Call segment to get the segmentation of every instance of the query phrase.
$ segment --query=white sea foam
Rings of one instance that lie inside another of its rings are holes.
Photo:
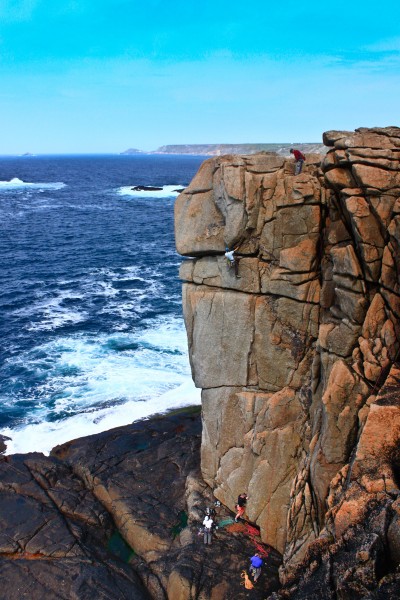
[[[18,357],[18,366],[34,371],[40,382],[37,386],[38,405],[26,415],[25,422],[15,429],[5,428],[0,433],[11,438],[7,453],[24,452],[37,450],[47,452],[56,444],[78,437],[98,432],[177,407],[200,404],[200,392],[195,389],[191,379],[187,351],[186,333],[181,319],[163,317],[143,323],[146,328],[133,333],[118,332],[92,337],[81,335],[59,338],[40,346]]]
[[[48,189],[58,190],[64,188],[66,184],[62,182],[36,183],[24,182],[18,178],[14,178],[9,181],[0,181],[0,191],[4,191],[18,189],[38,189],[39,191],[43,190]]]
[[[90,412],[84,412],[57,422],[44,422],[26,425],[17,430],[4,429],[0,432],[11,439],[7,444],[7,454],[22,453],[34,451],[40,451],[46,454],[55,446],[77,438],[98,433],[142,419],[158,413],[164,413],[172,409],[200,404],[200,390],[196,389],[191,379],[187,378],[181,385],[159,396],[143,402],[129,400],[123,404]]]
[[[128,196],[138,198],[163,198],[176,197],[185,186],[178,185],[164,185],[161,190],[134,190],[135,185],[129,186],[125,186],[118,188],[117,193],[123,196]],[[160,187],[162,186],[153,186],[156,187]]]
[[[58,292],[57,297],[47,298],[39,298],[39,300],[33,303],[28,307],[16,310],[13,314],[31,317],[40,315],[40,319],[36,322],[32,322],[28,329],[32,331],[50,331],[68,325],[72,325],[86,320],[87,316],[86,311],[78,311],[61,305],[65,300],[73,298],[78,299],[83,298],[80,294],[68,291]]]
[[[130,266],[115,270],[108,268],[96,269],[75,279],[65,280],[61,279],[54,282],[55,290],[37,290],[31,304],[22,308],[15,309],[14,315],[28,317],[32,323],[26,327],[31,331],[51,331],[67,325],[72,325],[86,320],[90,311],[90,304],[100,298],[106,298],[108,302],[103,306],[97,308],[98,314],[118,315],[122,319],[129,319],[135,314],[141,314],[147,310],[149,298],[160,297],[171,299],[160,278],[162,274],[152,267],[142,268],[135,266]],[[124,299],[120,300],[123,293]]]
[[[159,297],[164,297],[164,290],[162,282],[158,280],[162,274],[152,267],[144,268],[140,268],[136,266],[122,268],[119,272],[106,268],[97,271],[90,274],[86,281],[80,283],[80,288],[87,298],[99,296],[107,296],[107,304],[97,311],[99,314],[110,315],[117,315],[121,318],[131,318],[133,314],[141,314],[147,310],[150,298]],[[124,300],[121,300],[121,294],[125,295]],[[129,294],[129,300],[125,297]]]
[[[27,329],[31,331],[51,331],[59,328],[76,324],[85,320],[86,318],[85,314],[75,311],[54,308],[51,314],[44,314],[41,322],[31,324]]]

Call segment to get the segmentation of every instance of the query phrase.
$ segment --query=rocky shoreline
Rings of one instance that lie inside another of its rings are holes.
[[[247,598],[258,600],[386,600],[400,596],[400,127],[325,132],[326,156],[308,155],[302,174],[295,175],[293,161],[272,153],[219,157],[205,161],[194,179],[174,204],[177,251],[188,259],[182,263],[183,305],[193,379],[202,392],[201,417],[198,408],[151,419],[58,446],[48,458],[37,453],[0,458],[0,568],[4,600],[34,599],[241,600]],[[240,576],[251,555],[260,547],[268,558],[256,588],[246,591]],[[218,530],[211,546],[205,546],[199,532],[206,508],[217,499],[222,503],[217,512]],[[245,491],[250,495],[247,511],[251,526],[231,522],[238,494]],[[234,248],[240,262],[238,279],[226,264],[225,247]]]
[[[217,531],[211,546],[205,546],[198,533],[206,509],[215,499],[200,475],[201,420],[199,407],[160,416],[96,435],[76,440],[55,448],[48,458],[39,453],[5,456],[0,458],[0,569],[2,584],[0,598],[15,600],[26,598],[33,600],[110,598],[131,600],[195,598],[234,598],[239,600],[249,597],[241,584],[240,571],[248,567],[249,558],[255,551],[255,539],[251,537],[243,524],[223,526],[225,521],[232,521],[232,513],[220,506],[215,520],[223,524]],[[278,588],[279,554],[264,545],[269,556],[258,588],[251,591],[251,599],[260,600]]]

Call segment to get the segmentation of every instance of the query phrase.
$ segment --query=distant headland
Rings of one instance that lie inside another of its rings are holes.
[[[273,152],[283,156],[288,156],[291,147],[295,147],[306,153],[311,153],[326,154],[327,148],[321,143],[264,143],[262,144],[248,143],[246,144],[187,144],[165,145],[160,147],[154,151],[146,152],[133,148],[121,152],[122,155],[143,154],[182,154],[216,156],[230,154],[254,154],[262,152]]]

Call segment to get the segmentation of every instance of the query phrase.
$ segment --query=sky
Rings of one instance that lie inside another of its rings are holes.
[[[248,4],[242,0],[63,0],[0,0],[0,154],[41,153],[86,153],[121,152],[129,148],[153,150],[164,144],[232,143],[321,142],[323,131],[332,129],[351,130],[360,127],[400,125],[400,1],[394,0],[379,2],[352,0],[332,2],[287,0],[283,3],[254,0]]]

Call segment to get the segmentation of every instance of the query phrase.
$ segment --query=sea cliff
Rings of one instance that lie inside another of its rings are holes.
[[[293,598],[309,598],[305,590],[311,577],[327,597],[363,598],[380,586],[399,586],[398,575],[389,575],[399,563],[400,490],[399,463],[400,414],[399,404],[400,274],[400,128],[391,127],[328,132],[323,135],[324,144],[330,148],[325,158],[309,155],[302,173],[295,177],[293,161],[271,154],[221,157],[205,161],[190,185],[177,199],[175,211],[177,251],[191,259],[182,263],[183,305],[194,381],[202,390],[203,426],[201,452],[201,473],[220,501],[233,510],[238,492],[249,491],[248,517],[261,528],[262,539],[285,555],[280,578]],[[240,279],[226,265],[224,248],[236,248]],[[306,578],[298,579],[309,566]]]
[[[202,394],[201,416],[192,411],[155,418],[57,446],[47,458],[40,453],[0,456],[0,599],[63,599],[244,600],[379,599],[400,597],[400,347],[400,128],[391,127],[324,133],[324,144],[330,148],[326,156],[308,154],[302,174],[295,176],[293,160],[269,152],[246,156],[223,156],[206,160],[187,189],[176,199],[175,218],[177,250],[182,254],[183,305],[193,377]],[[256,587],[250,592],[242,586],[241,572],[256,549],[264,552],[265,564]],[[207,508],[218,498],[216,521],[221,525],[209,547],[197,533]],[[247,523],[232,523],[237,495],[248,492]],[[225,247],[235,248],[239,261],[239,277],[225,264]]]

